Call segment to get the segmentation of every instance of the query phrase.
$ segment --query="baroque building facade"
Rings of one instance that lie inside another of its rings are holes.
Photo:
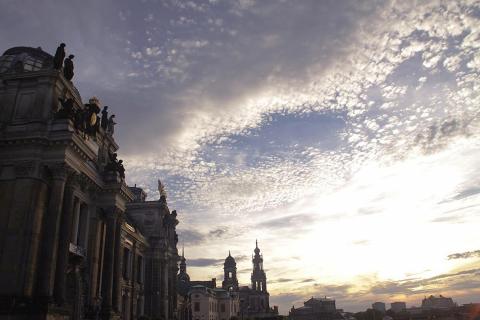
[[[94,97],[85,105],[78,91],[70,80],[74,71],[67,76],[53,64],[54,57],[39,48],[15,47],[6,51],[0,58],[0,218],[3,222],[0,226],[0,318],[21,319],[137,319],[144,315],[158,319],[173,319],[176,315],[176,265],[178,260],[176,226],[178,222],[175,211],[170,212],[164,195],[157,201],[145,201],[145,195],[141,189],[128,187],[124,180],[125,169],[116,154],[119,147],[113,136],[113,120],[107,128],[99,118],[100,102]]]

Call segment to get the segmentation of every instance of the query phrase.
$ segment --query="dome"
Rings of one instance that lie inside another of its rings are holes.
[[[45,52],[40,48],[24,47],[13,47],[4,52],[4,53],[0,58],[0,73],[15,72],[27,72],[38,71],[42,69],[49,69],[53,67],[53,57],[49,54]]]
[[[236,262],[234,258],[231,255],[229,251],[229,254],[225,260],[225,261],[224,265],[227,266],[236,266]]]

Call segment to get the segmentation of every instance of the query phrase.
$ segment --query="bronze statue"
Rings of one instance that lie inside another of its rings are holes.
[[[74,67],[72,59],[74,58],[74,55],[69,55],[68,58],[65,59],[64,64],[64,75],[67,80],[71,81],[74,75]]]
[[[103,110],[102,111],[101,122],[101,126],[106,132],[108,125],[108,106],[104,106]]]
[[[56,50],[55,57],[54,55],[53,61],[54,69],[59,70],[60,70],[63,64],[65,56],[65,49],[64,49],[66,45],[63,43],[61,43],[59,47]]]

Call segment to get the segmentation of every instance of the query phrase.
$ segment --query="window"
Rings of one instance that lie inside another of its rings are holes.
[[[42,61],[29,56],[24,60],[24,70],[29,71],[36,71],[41,69],[42,65]]]
[[[12,55],[5,55],[1,57],[0,58],[0,73],[2,73],[8,71],[11,65],[14,58],[14,56]]]
[[[200,310],[200,304],[199,302],[195,302],[194,305],[194,311],[199,312]]]

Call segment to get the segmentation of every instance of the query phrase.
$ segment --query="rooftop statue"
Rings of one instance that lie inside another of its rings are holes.
[[[64,75],[67,80],[71,81],[74,75],[74,67],[72,59],[74,58],[74,55],[69,55],[68,58],[65,59],[64,64]]]
[[[53,60],[54,69],[59,70],[61,69],[64,61],[65,55],[65,49],[64,49],[66,45],[63,43],[61,43],[57,49],[54,57]]]
[[[105,172],[117,172],[123,181],[124,178],[125,180],[125,169],[123,165],[123,160],[118,160],[117,157],[117,153],[109,153],[109,158],[110,162],[106,164],[105,169],[104,167]]]
[[[61,102],[61,106],[63,106],[55,113],[56,118],[61,119],[74,119],[74,102],[72,98],[64,99],[59,98],[58,100]]]
[[[116,123],[114,120],[115,116],[116,115],[112,115],[108,118],[107,131],[108,132],[112,135],[114,134],[114,127]]]
[[[162,198],[162,196],[166,198],[167,197],[164,184],[158,179],[158,191],[161,198]]]
[[[101,121],[101,125],[102,129],[106,131],[108,126],[108,106],[104,106],[102,112]]]

